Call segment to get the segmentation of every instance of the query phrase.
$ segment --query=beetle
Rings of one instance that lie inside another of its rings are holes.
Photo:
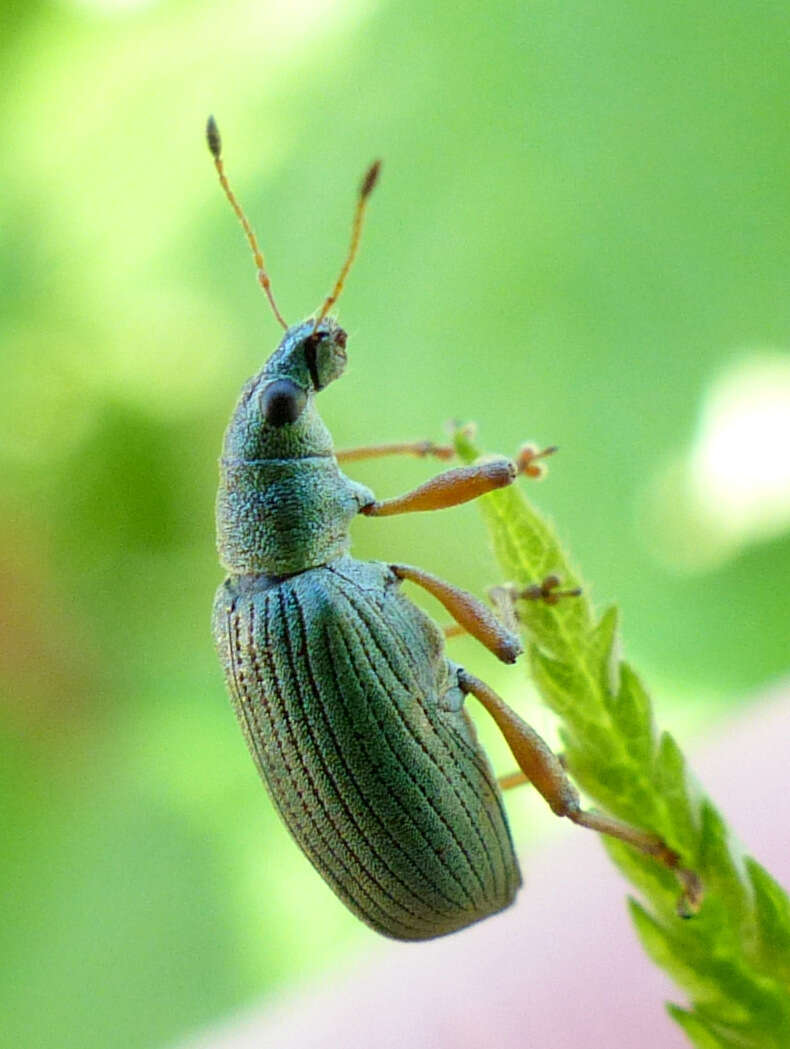
[[[331,436],[316,410],[316,395],[344,372],[348,335],[330,315],[356,253],[367,203],[379,173],[378,162],[367,171],[358,196],[349,251],[335,286],[315,316],[288,327],[277,307],[256,237],[226,180],[217,123],[208,119],[207,138],[219,179],[252,248],[259,281],[285,334],[263,367],[243,388],[224,436],[216,510],[218,553],[227,575],[214,600],[213,632],[231,700],[250,751],[280,817],[306,856],[350,910],[377,932],[400,940],[424,940],[454,932],[509,906],[520,888],[521,875],[499,786],[464,706],[467,695],[476,696],[496,722],[521,769],[515,780],[531,782],[558,815],[636,846],[676,872],[690,901],[698,892],[695,877],[661,839],[584,808],[560,761],[538,735],[489,686],[445,655],[443,631],[401,592],[407,579],[435,595],[458,625],[509,664],[523,651],[520,641],[480,599],[414,566],[355,560],[349,552],[349,524],[359,513],[369,517],[451,507],[513,482],[520,472],[535,473],[535,452],[448,470],[403,496],[383,501],[341,471],[339,462],[398,453],[449,457],[453,450],[425,442],[334,451]],[[558,590],[553,577],[520,594],[552,602],[573,594]]]

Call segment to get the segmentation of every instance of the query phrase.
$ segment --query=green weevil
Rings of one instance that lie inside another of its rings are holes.
[[[289,327],[277,309],[258,243],[225,177],[218,128],[210,117],[206,134],[220,181],[251,245],[259,280],[286,335],[260,371],[244,386],[224,436],[217,501],[217,546],[227,577],[214,598],[213,632],[232,702],[250,751],[279,815],[306,856],[350,910],[377,932],[401,940],[424,940],[457,931],[510,905],[522,881],[500,788],[463,704],[473,694],[495,719],[521,770],[507,782],[530,781],[559,816],[634,844],[677,873],[689,905],[699,893],[695,877],[665,843],[648,833],[583,808],[561,762],[538,735],[482,681],[445,656],[443,631],[401,592],[404,579],[421,585],[441,602],[459,627],[477,638],[505,662],[513,662],[523,649],[518,638],[480,599],[409,565],[358,561],[349,554],[349,523],[356,515],[377,516],[450,507],[514,482],[519,472],[534,473],[535,453],[450,469],[399,498],[377,501],[372,491],[341,473],[339,462],[399,452],[450,457],[452,449],[419,442],[334,452],[331,436],[316,409],[316,394],[341,375],[346,365],[347,334],[330,315],[356,252],[366,205],[379,173],[378,162],[368,170],[358,197],[349,251],[336,285],[315,317]],[[521,594],[554,603],[562,593],[552,577]]]

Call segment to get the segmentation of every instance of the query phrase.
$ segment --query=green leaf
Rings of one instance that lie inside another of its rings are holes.
[[[685,758],[674,739],[665,732],[657,739],[649,696],[637,673],[620,658],[617,612],[611,607],[597,620],[585,595],[550,605],[542,601],[518,601],[517,612],[524,633],[530,670],[542,699],[558,715],[568,771],[593,803],[626,822],[659,835],[703,881],[704,897],[699,913],[685,922],[676,913],[682,887],[676,873],[647,854],[617,840],[606,839],[607,850],[628,881],[638,889],[649,907],[631,900],[631,916],[646,951],[692,997],[691,1009],[669,1009],[698,1049],[788,1049],[790,1045],[790,902],[781,887],[752,859],[745,862],[735,853],[725,823],[713,804],[690,787]],[[525,498],[519,485],[488,494],[479,501],[504,578],[520,586],[540,581],[551,571],[572,587],[579,581],[554,532]],[[462,458],[470,462],[478,454],[466,432],[459,432],[455,441]]]
[[[619,617],[619,613],[616,607],[612,606],[607,609],[590,635],[589,656],[590,665],[599,669],[599,682],[603,698],[614,696],[617,692],[619,679],[618,638],[617,632]]]
[[[618,732],[628,743],[628,747],[637,762],[646,766],[650,763],[655,747],[655,737],[650,700],[640,680],[628,663],[622,662],[620,666],[620,679],[619,688],[612,704],[612,713]]]
[[[576,708],[579,683],[577,675],[569,664],[551,656],[534,644],[529,647],[529,657],[535,682],[539,689],[544,700],[551,709],[561,715]]]
[[[699,960],[689,948],[688,938],[679,926],[670,933],[670,927],[662,924],[651,915],[635,899],[629,899],[630,912],[644,948],[657,964],[673,976],[676,982],[693,997],[704,1001],[715,1000],[719,994],[719,989],[711,971],[699,966]],[[734,999],[730,1004],[728,1019],[734,1022],[742,1022],[748,1019],[748,1014]]]
[[[678,922],[677,908],[680,894],[677,880],[673,874],[644,854],[616,839],[606,838],[605,843],[607,852],[629,882],[647,898],[661,921],[671,927]]]
[[[671,837],[670,843],[681,851],[688,863],[696,852],[695,844],[698,834],[696,824],[689,799],[684,757],[673,738],[666,732],[661,735],[654,765],[654,780],[656,791],[669,811],[667,822],[667,831]]]
[[[670,1004],[667,1008],[669,1013],[684,1030],[693,1044],[698,1049],[745,1049],[746,1043],[740,1040],[736,1041],[718,1034],[696,1014],[692,1013]]]
[[[742,918],[749,913],[749,901],[746,887],[730,851],[729,837],[726,826],[717,810],[706,798],[701,805],[701,820],[699,862],[701,873],[709,887],[715,890],[724,905],[726,919],[734,934],[741,935]]]
[[[765,963],[776,968],[779,974],[790,984],[790,901],[784,891],[763,867],[751,858],[746,858],[745,866],[754,893],[755,907],[755,923],[760,953]]]

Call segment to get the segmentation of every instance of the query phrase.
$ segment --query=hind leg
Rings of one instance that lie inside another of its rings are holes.
[[[702,897],[701,882],[696,874],[682,866],[680,856],[657,836],[614,819],[603,814],[582,809],[578,792],[569,779],[561,762],[535,730],[525,722],[485,683],[464,670],[459,670],[459,685],[463,693],[475,695],[497,724],[524,776],[541,794],[555,813],[579,825],[624,841],[650,856],[674,873],[680,882],[683,891],[678,911],[685,916],[697,911]]]

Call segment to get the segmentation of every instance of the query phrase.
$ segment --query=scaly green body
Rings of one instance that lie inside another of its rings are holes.
[[[401,594],[399,580],[385,563],[356,561],[348,555],[348,523],[374,496],[339,471],[328,432],[315,411],[314,394],[343,371],[345,333],[327,318],[313,335],[313,321],[291,328],[261,373],[245,386],[225,436],[217,508],[219,553],[230,575],[218,591],[214,608],[214,634],[230,694],[251,752],[279,814],[304,852],[345,904],[375,930],[400,939],[421,940],[451,932],[508,906],[521,883],[500,792],[465,711],[455,665],[446,659],[440,629]]]
[[[217,594],[215,628],[235,708],[249,747],[281,817],[310,860],[348,907],[375,930],[402,939],[424,939],[456,930],[509,904],[520,882],[499,790],[462,705],[455,667],[442,656],[443,640],[436,626],[401,594],[399,583],[384,564],[359,562],[347,557],[276,582],[263,577],[226,583]]]

